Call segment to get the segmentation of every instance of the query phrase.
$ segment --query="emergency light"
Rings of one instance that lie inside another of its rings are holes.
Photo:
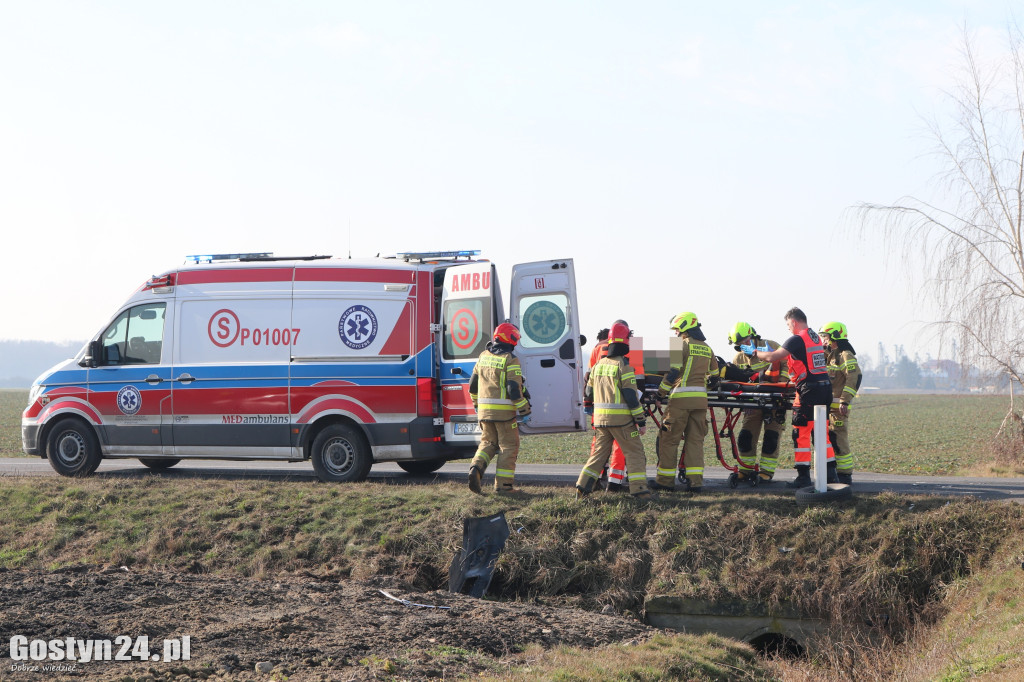
[[[194,264],[207,263],[218,261],[235,260],[252,260],[270,258],[274,257],[272,252],[265,252],[261,253],[216,254],[200,255],[186,255],[186,263]]]
[[[452,258],[457,259],[461,257],[468,258],[477,256],[481,253],[480,250],[458,250],[454,251],[415,252],[401,252],[396,254],[397,258],[407,261],[412,260],[418,260],[422,261],[430,259],[447,258]]]

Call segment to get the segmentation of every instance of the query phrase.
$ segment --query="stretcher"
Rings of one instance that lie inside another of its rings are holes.
[[[761,410],[766,422],[784,421],[786,411],[792,409],[796,393],[795,387],[787,383],[752,383],[733,381],[723,381],[708,387],[708,411],[718,459],[722,466],[730,472],[729,483],[732,488],[738,487],[739,451],[734,430],[745,410]],[[649,374],[641,401],[647,418],[651,419],[660,432],[664,418],[664,408],[668,398],[658,398],[658,386],[662,378]],[[747,480],[752,485],[757,485],[760,479],[757,475],[759,468],[756,463],[752,471],[755,475]],[[728,443],[734,463],[728,462],[724,453],[723,440]],[[681,452],[678,467],[682,478],[684,469]]]

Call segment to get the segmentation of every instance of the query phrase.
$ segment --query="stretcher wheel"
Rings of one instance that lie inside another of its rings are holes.
[[[754,487],[758,486],[760,481],[760,477],[756,471],[755,471],[750,481],[750,486]]]
[[[731,472],[728,478],[729,486],[734,489],[738,487],[739,479],[737,472]]]

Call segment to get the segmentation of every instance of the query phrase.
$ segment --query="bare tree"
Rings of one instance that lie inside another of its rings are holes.
[[[889,241],[925,280],[921,292],[931,298],[941,312],[936,324],[944,336],[957,339],[961,363],[994,370],[1020,385],[1024,376],[1024,185],[1024,34],[1015,22],[1008,31],[1007,51],[996,61],[984,62],[965,27],[962,45],[963,68],[955,87],[945,94],[952,114],[928,120],[928,130],[944,170],[936,177],[935,193],[943,198],[930,201],[905,196],[892,205],[860,204],[855,210],[862,224],[874,226],[881,222]],[[1024,422],[1019,404],[1015,405],[1011,389],[1009,412],[999,431],[1018,454],[1024,451]]]

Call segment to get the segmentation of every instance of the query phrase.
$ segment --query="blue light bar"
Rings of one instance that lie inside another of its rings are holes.
[[[191,255],[186,256],[186,263],[192,263],[197,264],[231,260],[252,259],[270,258],[274,255],[270,252],[264,252],[262,253],[249,253],[227,254]]]
[[[477,256],[481,253],[480,250],[458,250],[454,251],[413,252],[401,252],[397,254],[397,257],[403,260],[423,260],[445,258],[469,258]]]

